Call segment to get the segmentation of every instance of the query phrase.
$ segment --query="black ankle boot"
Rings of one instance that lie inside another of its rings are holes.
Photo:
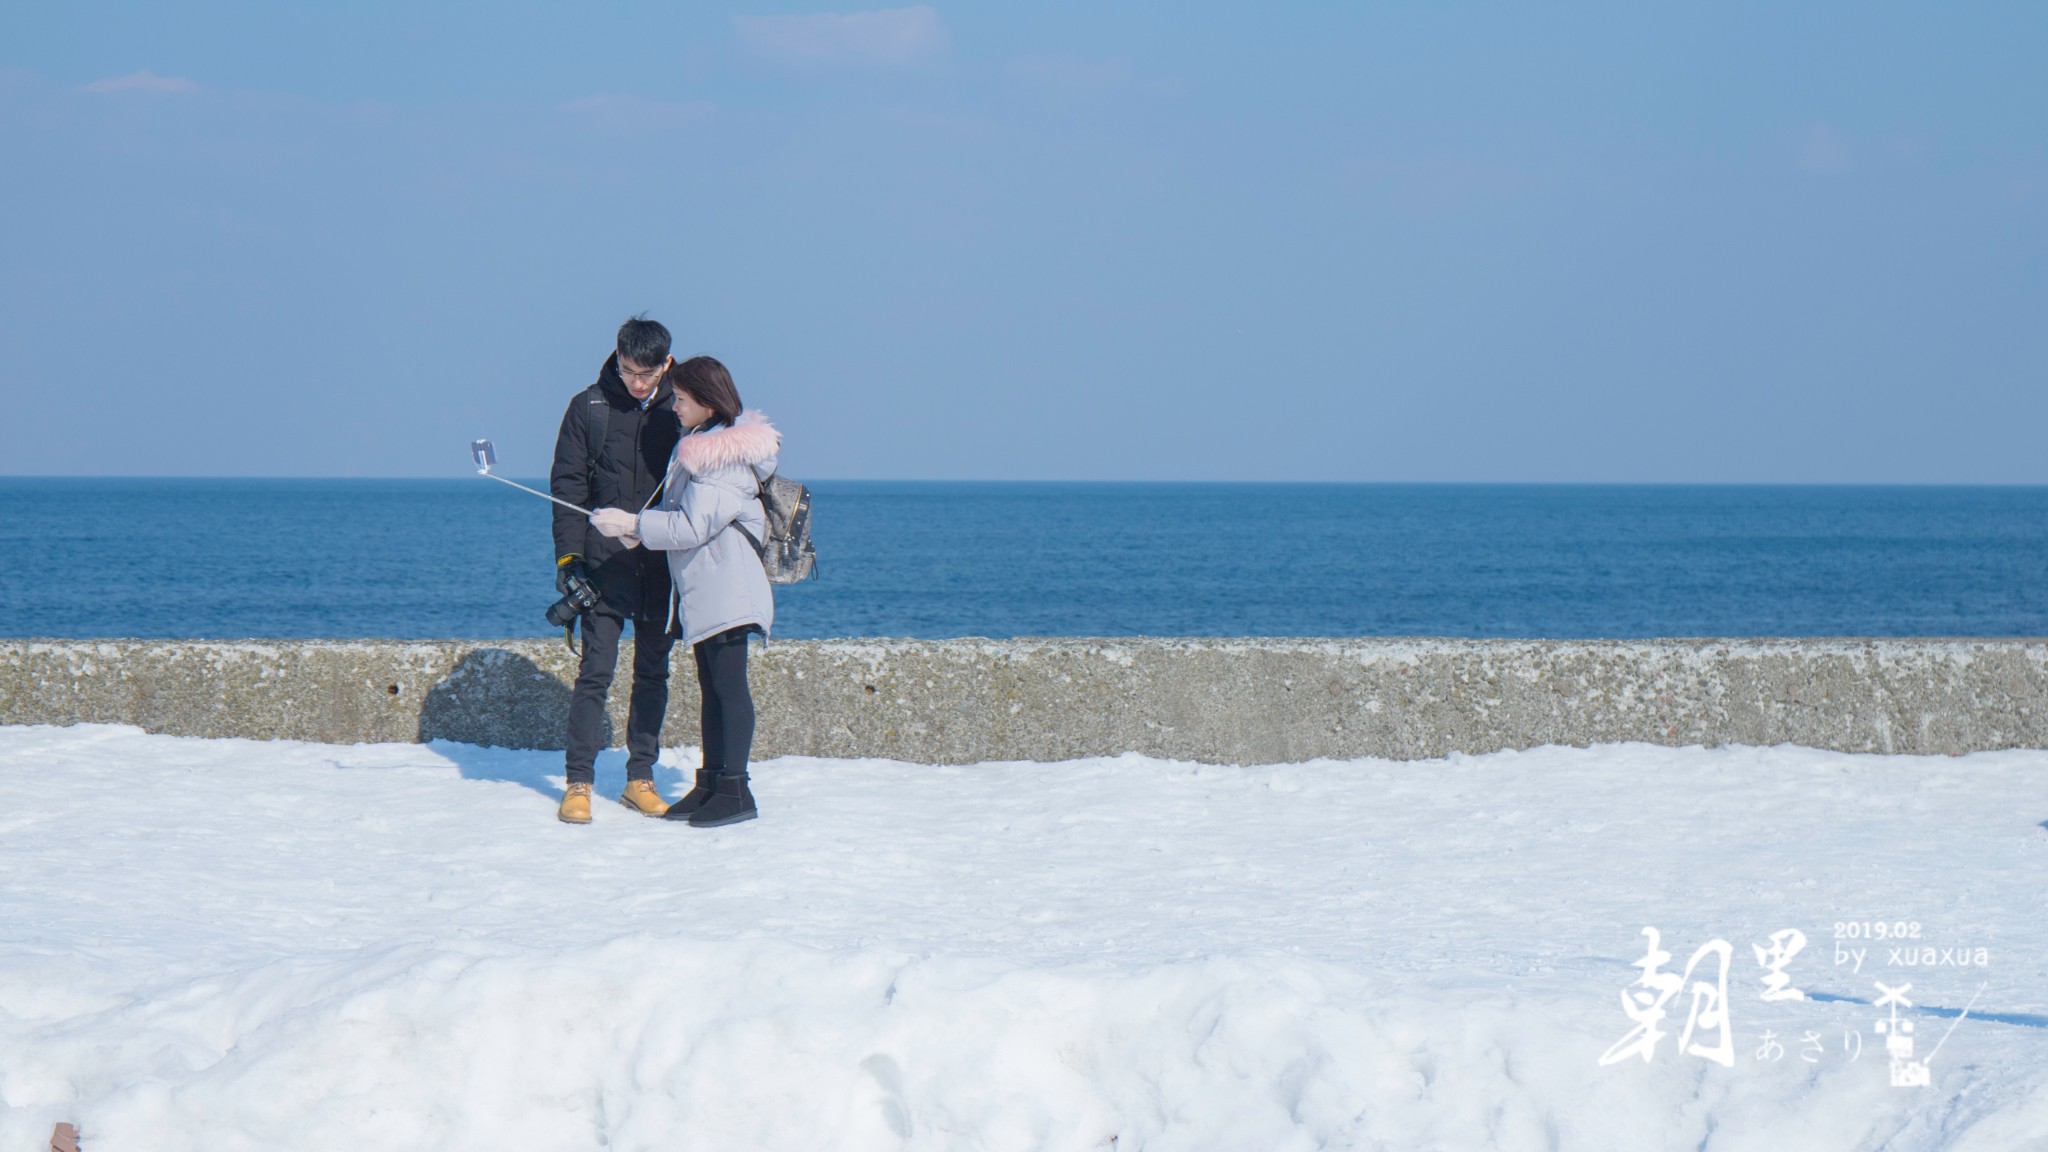
[[[758,814],[754,799],[748,787],[748,777],[743,774],[721,774],[714,780],[711,796],[687,819],[690,825],[696,827],[714,827],[736,823],[756,818]]]
[[[700,769],[696,772],[694,786],[663,812],[663,819],[685,820],[702,807],[712,794],[712,786],[717,774],[715,769]]]

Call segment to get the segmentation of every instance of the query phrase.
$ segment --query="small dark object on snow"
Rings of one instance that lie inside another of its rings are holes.
[[[80,1152],[80,1145],[76,1128],[70,1123],[56,1123],[50,1141],[50,1152]]]
[[[687,820],[692,827],[717,827],[754,819],[758,814],[755,802],[748,787],[748,779],[745,775],[721,774],[714,781],[711,795]]]

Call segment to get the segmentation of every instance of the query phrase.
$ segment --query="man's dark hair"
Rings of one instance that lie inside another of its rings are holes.
[[[710,356],[697,356],[676,364],[667,376],[672,388],[689,395],[699,403],[714,411],[716,423],[731,426],[742,411],[741,401],[729,372],[723,364]]]
[[[644,313],[624,321],[618,330],[616,350],[620,359],[629,361],[641,368],[653,369],[660,367],[670,354],[671,334],[661,323],[647,319]]]

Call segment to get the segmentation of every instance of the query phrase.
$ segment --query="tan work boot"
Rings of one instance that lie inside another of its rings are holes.
[[[558,810],[558,818],[563,822],[575,824],[587,824],[591,822],[590,802],[592,793],[592,784],[580,782],[568,784]]]
[[[624,791],[618,799],[621,804],[643,815],[655,817],[663,816],[668,804],[660,797],[651,780],[632,779],[627,781]]]

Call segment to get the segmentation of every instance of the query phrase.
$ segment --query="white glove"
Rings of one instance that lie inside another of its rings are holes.
[[[628,548],[638,543],[637,531],[638,517],[634,514],[617,508],[600,508],[590,513],[590,520],[600,533],[609,537],[629,539]]]

